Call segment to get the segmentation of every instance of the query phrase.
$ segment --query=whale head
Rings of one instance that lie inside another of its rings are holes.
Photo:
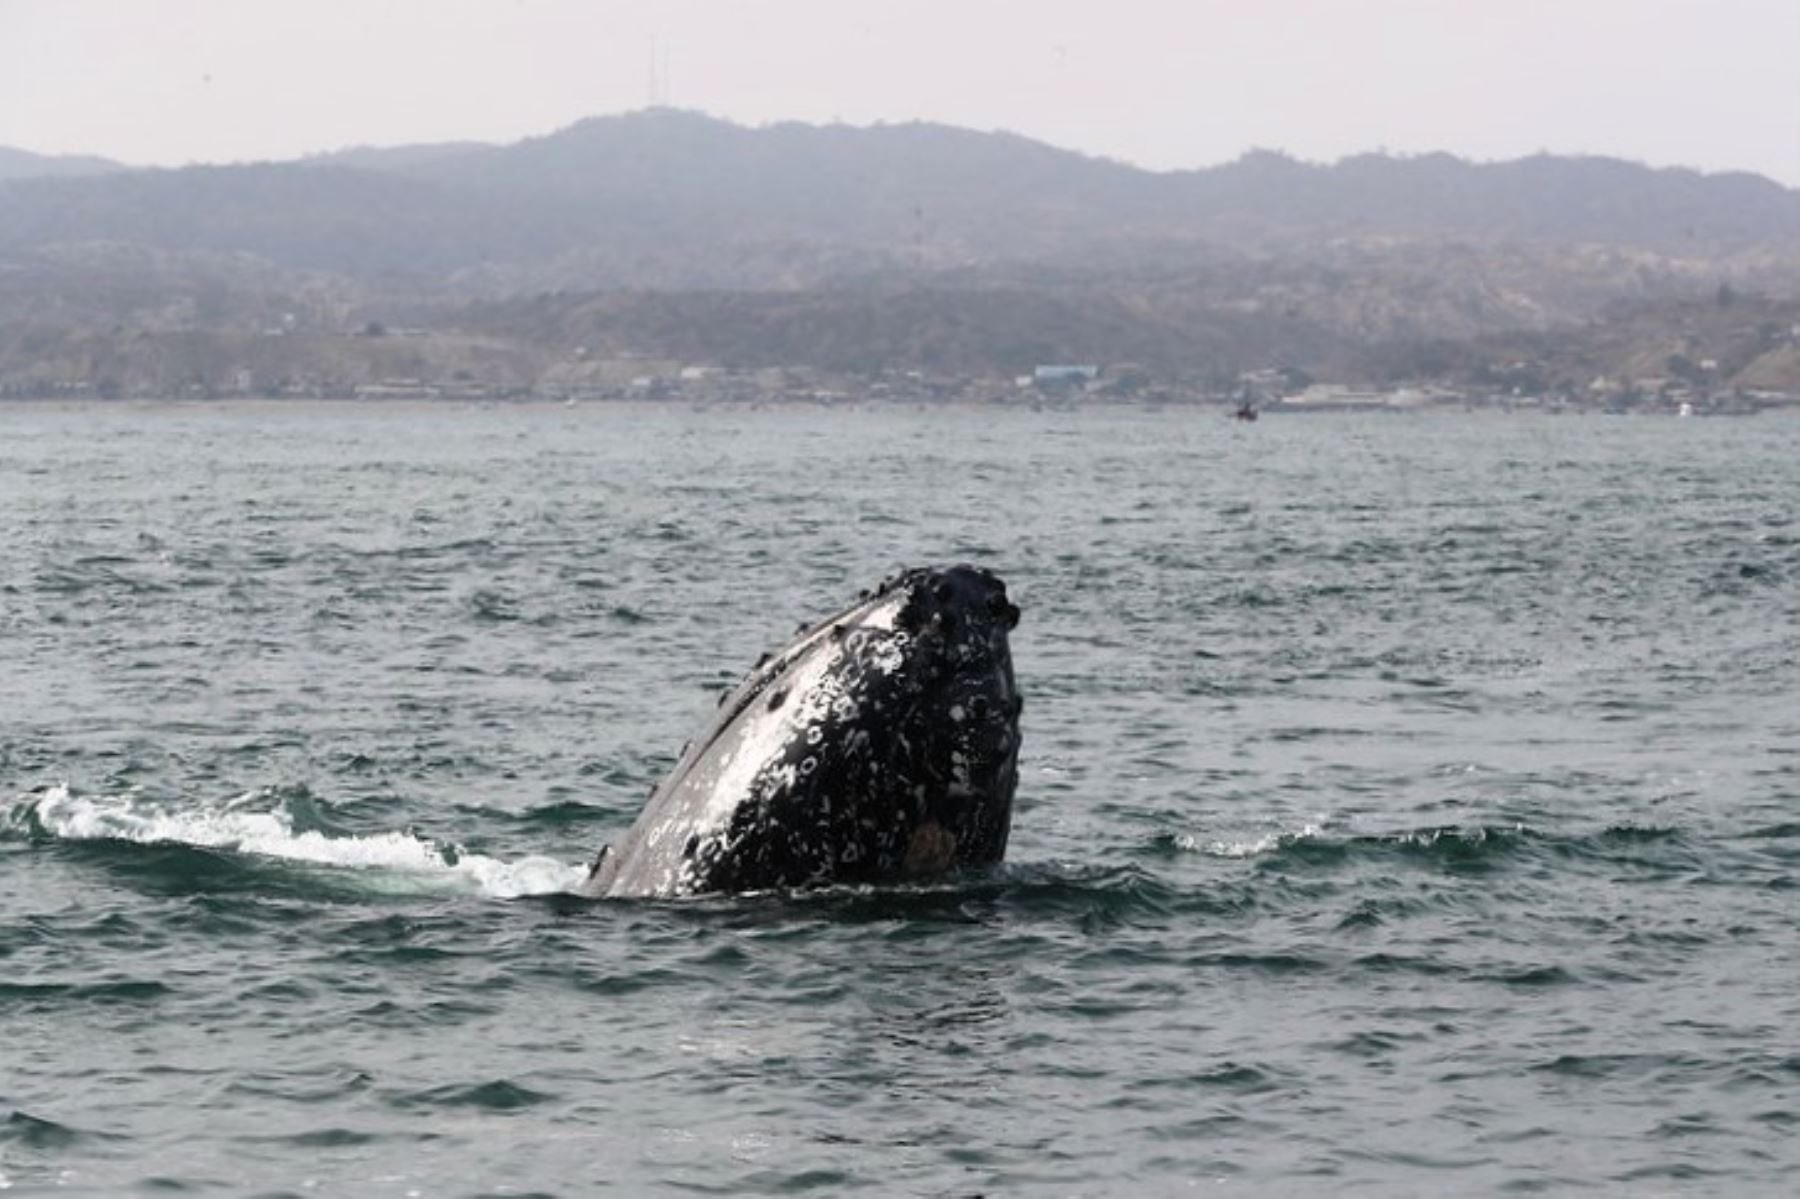
[[[902,571],[843,610],[803,630],[725,695],[715,719],[687,748],[616,851],[604,851],[584,892],[605,895],[676,895],[916,878],[1002,859],[1010,830],[1022,703],[1015,683],[1008,636],[1020,619],[1002,581],[985,569],[962,565]]]
[[[914,830],[907,873],[921,873],[950,864],[939,859],[945,852],[957,864],[992,863],[1002,859],[1010,828],[1022,705],[1013,673],[1009,636],[1020,620],[1020,611],[1008,598],[1004,584],[993,573],[966,565],[906,573],[889,586],[905,597],[893,621],[900,635],[910,637],[910,653],[903,653],[894,690],[915,700],[918,725],[929,746],[919,759],[922,777],[929,783],[923,822]]]

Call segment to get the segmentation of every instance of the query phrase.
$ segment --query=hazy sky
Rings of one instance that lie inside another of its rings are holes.
[[[0,0],[0,144],[53,153],[95,153],[147,165],[285,157],[350,145],[465,139],[506,140],[551,131],[584,116],[642,108],[652,97],[652,58],[663,64],[656,98],[748,123],[927,119],[1027,136],[1156,168],[1213,165],[1259,145],[1322,161],[1377,148],[1408,152],[1442,149],[1478,159],[1511,158],[1541,150],[1611,154],[1656,164],[1754,170],[1800,187],[1800,0],[914,0],[876,3],[857,0]]]

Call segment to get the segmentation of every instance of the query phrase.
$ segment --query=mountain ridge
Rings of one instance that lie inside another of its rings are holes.
[[[119,172],[129,169],[124,164],[96,156],[80,155],[48,155],[0,145],[0,182],[18,179],[43,178],[66,178]]]
[[[1581,161],[1619,164],[1637,171],[1712,179],[1740,177],[1783,191],[1800,191],[1753,170],[1733,168],[1710,170],[1679,164],[1654,165],[1600,152],[1551,153],[1546,150],[1511,158],[1479,159],[1441,150],[1394,154],[1382,149],[1349,152],[1335,159],[1306,159],[1279,148],[1249,147],[1234,158],[1215,163],[1173,168],[1151,168],[1108,155],[1088,153],[1004,129],[983,130],[933,120],[883,120],[860,125],[841,122],[815,123],[791,118],[749,125],[696,110],[661,106],[582,117],[549,132],[502,142],[460,139],[379,145],[363,143],[284,158],[262,158],[224,162],[198,161],[181,166],[133,166],[95,154],[43,154],[0,144],[0,159],[12,157],[84,169],[127,170],[176,170],[256,165],[326,164],[384,167],[563,140],[611,125],[626,126],[636,123],[678,121],[754,135],[811,132],[852,137],[896,131],[920,131],[1021,143],[1059,155],[1111,166],[1136,174],[1162,177],[1203,174],[1253,159],[1277,160],[1310,170],[1328,170],[1361,161],[1446,161],[1477,168],[1502,167],[1540,160]]]
[[[832,252],[775,285],[816,284],[848,262],[866,269],[941,269],[1016,258],[1066,259],[1120,241],[1209,241],[1251,246],[1394,233],[1608,243],[1729,254],[1766,247],[1800,255],[1800,192],[1755,175],[1644,167],[1615,159],[1540,156],[1487,165],[1438,154],[1401,158],[1365,153],[1320,166],[1270,151],[1252,151],[1232,163],[1189,171],[1155,172],[1002,133],[985,133],[922,122],[857,128],[786,123],[751,129],[689,112],[651,110],[584,120],[552,134],[503,145],[457,143],[354,150],[287,162],[65,175],[0,182],[0,253],[67,241],[105,240],[251,252],[282,266],[366,276],[398,272],[453,281],[460,270],[484,272],[483,290],[715,285],[758,287],[757,261],[738,274],[675,267],[685,244],[700,258],[780,242],[811,242]],[[329,242],[282,236],[282,205],[292,205],[302,229],[324,224],[356,252],[332,257]]]
[[[79,373],[81,363],[140,361],[133,338],[242,346],[273,331],[360,361],[407,361],[401,350],[338,342],[363,327],[405,327],[507,347],[513,361],[554,362],[579,350],[853,370],[911,367],[1009,374],[1040,356],[1123,361],[1215,379],[1272,362],[1353,373],[1372,362],[1390,376],[1416,362],[1467,360],[1441,350],[1607,320],[1614,310],[1705,302],[1728,289],[1781,302],[1800,297],[1800,191],[1747,173],[1647,167],[1612,158],[1543,156],[1476,164],[1452,156],[1363,154],[1320,165],[1262,149],[1220,166],[1161,173],[1011,135],[916,122],[864,127],[789,122],[752,129],[693,113],[660,109],[585,120],[535,139],[356,148],[284,162],[115,171],[0,181],[0,319],[14,327],[0,356],[0,379]],[[305,374],[286,351],[268,371]]]

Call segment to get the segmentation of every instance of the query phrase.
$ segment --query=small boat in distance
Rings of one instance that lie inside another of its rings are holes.
[[[1247,382],[1241,388],[1239,394],[1239,404],[1233,415],[1236,420],[1250,422],[1257,420],[1258,412],[1255,403],[1257,394]]]

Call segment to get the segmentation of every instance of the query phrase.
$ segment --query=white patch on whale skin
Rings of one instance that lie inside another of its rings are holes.
[[[865,650],[864,663],[890,673],[904,662],[904,652],[895,643],[894,623],[906,595],[896,592],[848,623],[841,642],[813,637],[785,672],[773,677],[729,729],[732,748],[681,781],[680,789],[703,792],[706,801],[682,826],[703,836],[722,832],[760,775],[797,736],[815,745],[823,738],[818,726],[830,715],[849,720],[857,710],[856,700],[844,692],[841,666],[859,644]],[[775,711],[768,711],[765,698],[780,691],[787,697]],[[794,778],[782,777],[780,785],[792,785]]]

